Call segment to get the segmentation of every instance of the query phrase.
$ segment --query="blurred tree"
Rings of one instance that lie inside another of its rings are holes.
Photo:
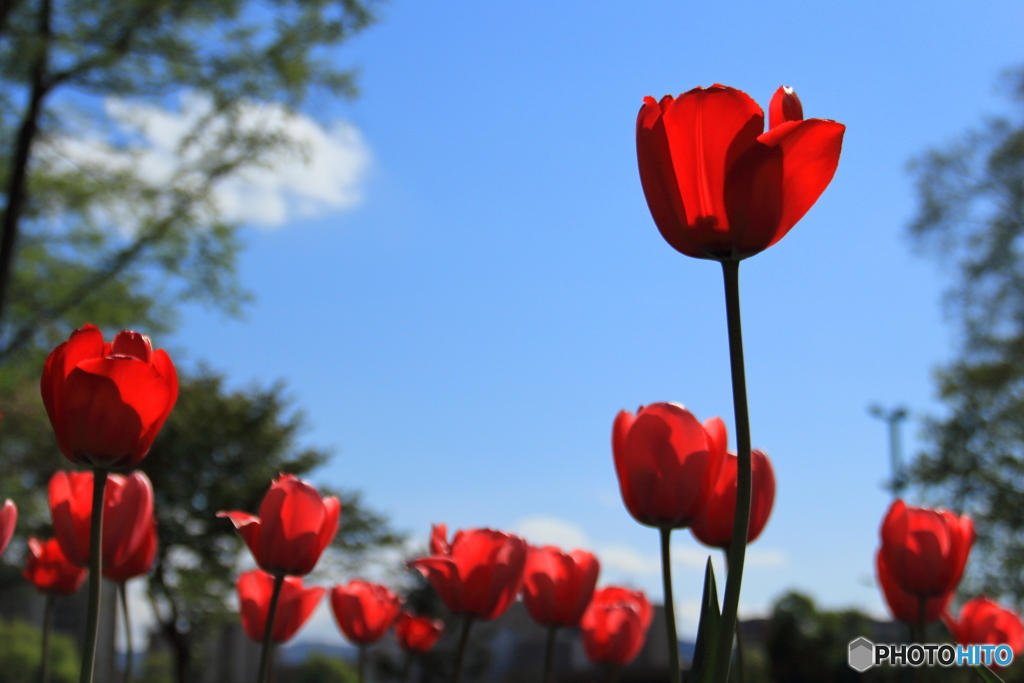
[[[353,94],[353,73],[339,68],[335,48],[370,23],[373,0],[221,0],[208,4],[173,0],[0,0],[0,365],[0,491],[20,504],[19,532],[50,534],[44,486],[55,469],[69,466],[57,449],[38,395],[39,372],[46,354],[86,320],[111,333],[130,327],[155,335],[173,328],[177,304],[195,300],[234,315],[247,297],[235,279],[236,226],[222,219],[214,194],[218,184],[287,155],[307,152],[289,133],[286,116],[271,115],[296,110],[314,94]],[[171,645],[177,680],[186,682],[209,614],[224,609],[242,543],[229,522],[212,518],[218,509],[254,510],[277,472],[306,473],[326,460],[327,452],[295,445],[304,419],[291,409],[281,386],[228,392],[221,376],[204,369],[182,374],[179,403],[143,466],[155,483],[162,548],[149,587],[160,625]],[[354,562],[367,547],[396,540],[383,519],[360,504],[357,493],[343,493],[342,526],[327,564]],[[141,110],[167,113],[176,106],[179,125],[159,176],[146,171],[147,132],[125,123]]]
[[[946,416],[928,422],[929,451],[916,458],[911,475],[916,482],[925,485],[940,501],[973,517],[978,533],[965,591],[1014,596],[1019,606],[1024,602],[1024,69],[1007,75],[1006,83],[1017,112],[1008,117],[990,119],[946,147],[928,151],[910,164],[918,189],[918,210],[909,230],[917,246],[954,271],[954,281],[946,296],[947,311],[960,327],[960,346],[956,358],[938,373],[939,394],[949,410]]]
[[[249,121],[262,103],[296,107],[315,90],[339,95],[353,93],[353,73],[336,68],[332,48],[371,22],[370,0],[222,0],[207,4],[176,0],[6,0],[0,4],[0,194],[5,198],[0,230],[0,360],[46,335],[43,347],[50,347],[101,300],[127,293],[122,314],[152,330],[168,320],[174,300],[199,299],[231,311],[242,298],[232,275],[236,244],[233,227],[218,219],[210,194],[218,182],[265,162],[293,142],[284,127]],[[162,178],[146,180],[130,134],[113,126],[116,113],[141,102],[162,108],[175,95],[201,104],[176,143],[175,167]]]
[[[3,646],[0,650],[0,669],[2,680],[8,683],[34,683],[38,680],[41,646],[41,633],[39,629],[23,621],[0,621],[0,642]],[[76,645],[71,637],[53,632],[50,642],[50,679],[52,683],[72,683],[77,680],[80,666]]]
[[[855,610],[831,611],[819,611],[810,597],[790,591],[775,602],[769,619],[765,648],[769,659],[770,680],[776,683],[840,683],[859,681],[875,683],[897,683],[903,679],[900,669],[885,667],[872,668],[862,674],[848,666],[848,644],[859,637],[866,637],[876,642],[893,642],[892,637],[878,637],[874,622],[867,616]],[[951,669],[936,669],[941,676],[935,680],[967,681],[951,674]]]

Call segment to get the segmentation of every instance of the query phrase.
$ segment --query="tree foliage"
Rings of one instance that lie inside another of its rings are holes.
[[[945,297],[948,312],[960,329],[960,342],[956,357],[937,374],[940,395],[948,410],[947,416],[931,420],[926,426],[931,448],[916,459],[912,476],[942,502],[972,515],[978,532],[967,590],[1024,600],[1024,302],[1024,70],[1009,74],[1006,82],[1015,107],[1013,115],[991,119],[944,148],[930,150],[910,165],[917,182],[918,212],[909,230],[918,246],[951,270],[954,283]]]
[[[217,185],[288,154],[305,153],[279,118],[259,115],[269,109],[295,111],[317,95],[353,95],[354,72],[339,67],[337,47],[372,21],[373,0],[217,0],[199,3],[176,0],[1,0],[0,5],[0,414],[0,498],[10,496],[20,505],[19,533],[50,534],[45,487],[54,470],[69,466],[57,448],[39,397],[39,375],[45,355],[74,329],[89,321],[109,335],[130,327],[156,336],[173,329],[181,302],[201,302],[233,315],[248,297],[236,282],[237,226],[225,220],[214,196]],[[161,546],[148,588],[180,682],[192,679],[198,645],[226,608],[243,545],[229,522],[213,517],[222,508],[255,511],[272,478],[280,472],[306,474],[327,460],[329,452],[299,444],[305,421],[285,396],[283,385],[230,390],[219,373],[182,370],[179,403],[142,466],[154,482]],[[355,491],[342,491],[342,524],[328,563],[335,567],[355,563],[368,548],[397,541],[383,517],[366,508]],[[146,139],[117,116],[144,107],[167,110],[190,107],[165,169],[156,176],[145,167]]]

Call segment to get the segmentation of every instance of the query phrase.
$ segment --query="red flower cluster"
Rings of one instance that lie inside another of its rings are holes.
[[[70,562],[64,554],[57,539],[53,538],[43,542],[31,536],[28,541],[28,553],[22,576],[42,592],[63,595],[69,595],[75,593],[86,579],[88,570]]]
[[[309,618],[326,591],[326,588],[305,588],[301,578],[289,576],[284,578],[278,602],[271,639],[278,643],[285,642],[293,637],[298,630]],[[274,581],[274,577],[260,570],[253,570],[240,575],[237,584],[241,618],[243,629],[249,638],[256,642],[261,642],[265,634]]]
[[[430,583],[451,612],[489,620],[494,619],[504,612],[515,599],[521,588],[527,553],[527,543],[520,537],[491,529],[459,530],[448,544],[446,526],[442,524],[432,526],[431,556],[410,561],[409,566],[418,570]]]
[[[572,627],[578,625],[583,614],[592,599],[600,568],[598,560],[592,553],[581,550],[565,553],[555,546],[536,547],[530,546],[528,550],[523,583],[523,601],[528,612],[535,621],[544,626]]]
[[[104,343],[102,334],[95,326],[87,325],[76,331],[50,354],[45,363],[41,381],[42,398],[60,448],[69,460],[89,467],[127,469],[135,467],[147,454],[157,434],[173,408],[178,395],[178,382],[175,368],[164,350],[153,350],[149,338],[136,332],[122,331],[109,343]]]
[[[442,621],[421,616],[416,616],[404,611],[399,614],[395,626],[395,638],[401,647],[411,652],[422,654],[430,651],[443,634],[444,626]]]
[[[156,535],[153,514],[153,488],[147,476],[139,470],[127,476],[109,475],[104,494],[104,508],[102,546],[102,561],[105,575],[116,581],[122,581],[148,572],[156,552]],[[93,473],[89,472],[70,472],[58,471],[51,479],[49,485],[49,501],[55,534],[68,560],[82,567],[88,565],[91,546],[90,526],[92,517]]]
[[[695,88],[675,98],[667,95],[659,101],[647,96],[636,123],[637,155],[642,186],[653,218],[664,239],[679,252],[692,257],[720,260],[740,260],[760,252],[780,240],[816,201],[831,180],[837,168],[845,126],[832,120],[804,119],[801,103],[791,88],[780,88],[772,99],[768,132],[764,132],[764,112],[748,95],[736,89],[717,84],[707,88]]]
[[[594,593],[593,598],[581,621],[581,631],[584,649],[589,659],[594,662],[621,665],[627,664],[635,658],[642,648],[653,617],[653,609],[643,592],[616,587],[607,587]]]
[[[1004,608],[985,597],[977,597],[964,604],[958,619],[954,619],[947,613],[943,614],[943,619],[955,641],[963,645],[980,644],[1009,645],[1015,656],[1024,651],[1024,625],[1019,615],[1012,611]],[[992,668],[999,668],[996,664]]]
[[[360,580],[352,580],[345,586],[335,586],[331,591],[330,597],[332,610],[337,624],[348,640],[354,643],[363,645],[375,642],[385,634],[398,617],[401,607],[401,599],[383,585],[370,583]]]
[[[912,623],[919,622],[921,600],[925,601],[925,621],[933,621],[938,619],[951,599],[953,592],[961,579],[974,538],[973,522],[966,516],[958,516],[949,511],[910,507],[898,499],[891,506],[882,524],[880,532],[882,544],[876,556],[878,578],[887,602],[895,618]]]
[[[727,548],[731,540],[736,501],[737,481],[737,456],[727,452],[727,434],[725,424],[716,416],[701,424],[686,408],[670,403],[655,403],[638,410],[636,416],[622,410],[616,417],[613,428],[613,455],[623,501],[634,518],[642,524],[669,529],[690,527],[698,540],[712,547]],[[751,516],[748,531],[748,543],[758,537],[766,524],[774,502],[775,480],[770,462],[763,452],[754,450],[752,454],[753,475]]]
[[[340,501],[335,497],[322,498],[315,488],[291,475],[282,473],[272,484],[261,504],[258,517],[241,511],[219,512],[217,517],[228,517],[239,531],[260,568],[273,575],[305,575],[312,571],[323,551],[335,536],[338,527],[341,509]]]

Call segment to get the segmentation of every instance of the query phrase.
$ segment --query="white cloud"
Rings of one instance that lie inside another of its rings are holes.
[[[295,141],[295,146],[274,151],[258,166],[252,166],[220,181],[213,191],[213,201],[222,218],[264,228],[279,227],[294,219],[313,217],[358,206],[363,198],[363,184],[372,156],[359,130],[348,122],[336,121],[326,127],[304,115],[291,113],[278,104],[243,104],[237,120],[230,122],[221,116],[208,119],[213,108],[209,100],[195,95],[181,96],[177,110],[164,109],[150,104],[110,98],[103,105],[112,127],[107,134],[96,128],[52,141],[43,156],[53,164],[101,166],[112,170],[125,170],[134,166],[142,180],[153,184],[186,183],[191,179],[180,170],[199,161],[203,152],[230,129],[234,133],[254,133],[281,134]],[[128,144],[113,145],[113,139]],[[130,211],[130,207],[118,208],[120,212]]]
[[[530,516],[520,520],[513,525],[516,534],[522,536],[533,546],[554,545],[567,551],[578,548],[586,549],[590,546],[586,535],[577,525],[559,518],[547,516]]]
[[[604,545],[598,554],[603,570],[608,570],[634,576],[653,576],[660,575],[661,569],[660,558],[654,554],[643,554],[628,546],[620,544]]]

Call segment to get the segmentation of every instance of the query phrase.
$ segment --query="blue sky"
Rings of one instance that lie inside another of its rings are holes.
[[[635,524],[620,502],[610,451],[611,422],[619,410],[657,401],[682,402],[701,419],[719,414],[733,430],[721,273],[717,264],[683,257],[661,240],[646,207],[636,170],[634,126],[641,99],[719,82],[745,90],[763,106],[782,83],[797,88],[808,117],[833,118],[848,126],[836,179],[811,211],[780,244],[742,264],[741,283],[753,443],[773,459],[779,487],[772,520],[750,551],[741,610],[760,615],[788,588],[807,592],[822,605],[885,613],[873,579],[873,555],[888,496],[879,486],[888,474],[886,430],[865,411],[872,402],[910,407],[904,450],[915,452],[922,414],[939,414],[931,372],[955,351],[956,336],[939,305],[947,277],[933,261],[913,254],[905,230],[915,206],[908,160],[1009,107],[997,88],[1001,71],[1021,62],[1022,9],[1015,3],[901,3],[603,2],[431,3],[394,0],[380,9],[381,21],[339,52],[340,61],[360,67],[361,97],[349,103],[315,102],[307,114],[342,141],[333,167],[344,201],[268,181],[258,192],[278,192],[286,204],[271,222],[247,214],[239,278],[257,296],[241,321],[189,309],[176,336],[156,343],[179,351],[180,363],[208,362],[239,386],[283,379],[312,426],[306,441],[337,451],[315,481],[364,491],[367,503],[425,542],[431,522],[518,530],[534,543],[584,544],[605,561],[601,583],[630,583],[660,601],[656,531]],[[693,634],[705,551],[684,531],[675,533],[675,577],[682,635]],[[300,639],[332,639],[324,607]]]

